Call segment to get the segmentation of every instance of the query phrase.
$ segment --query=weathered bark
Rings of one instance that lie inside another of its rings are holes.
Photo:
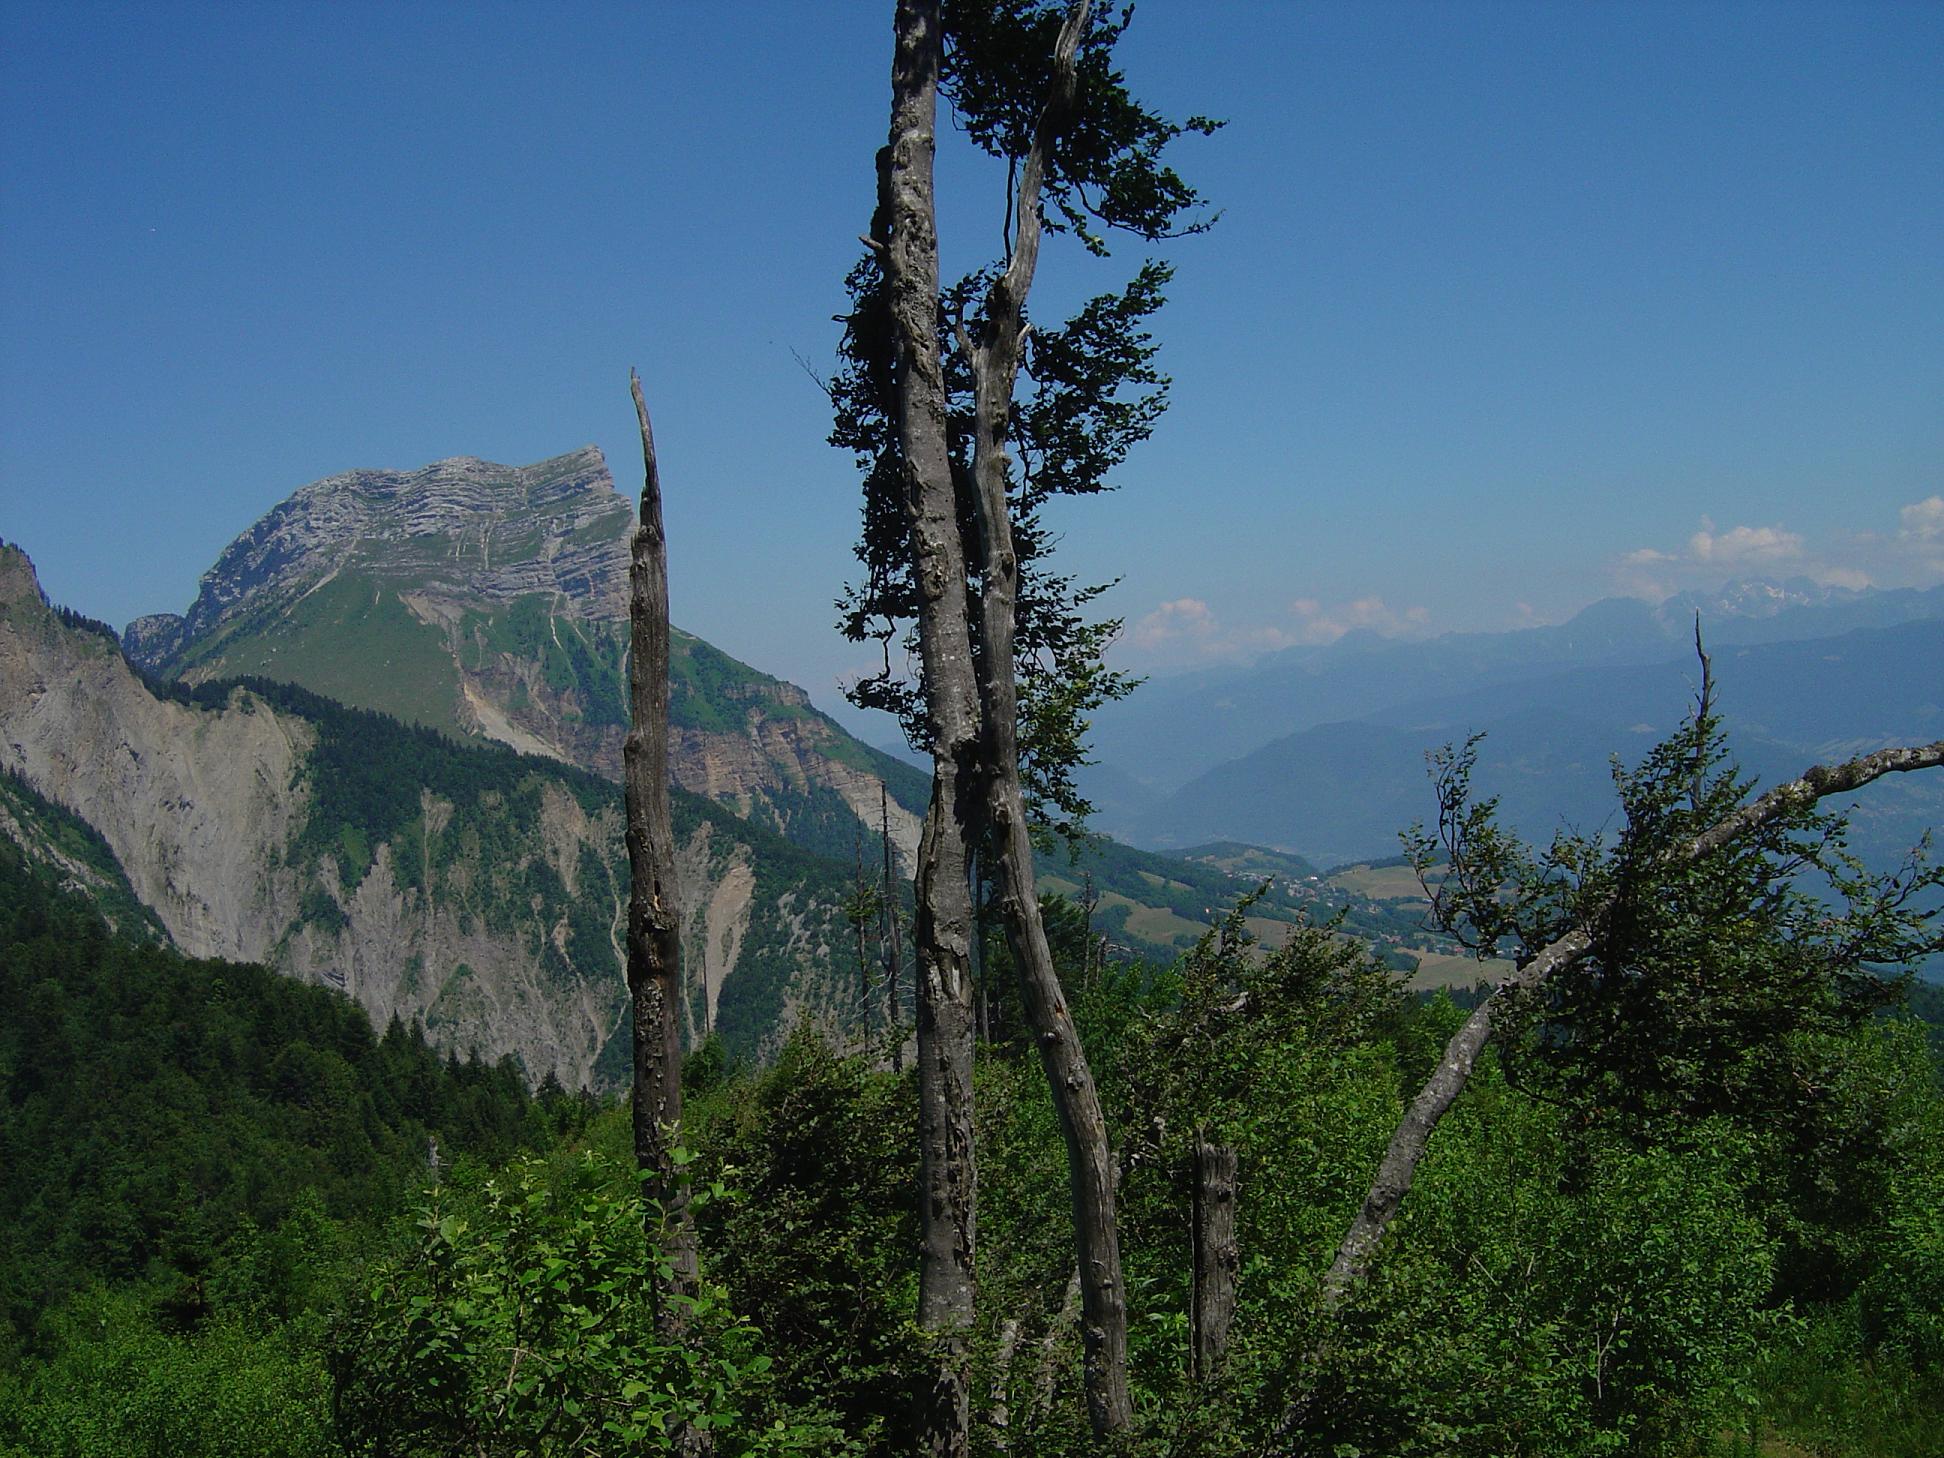
[[[888,811],[888,787],[880,780],[883,865],[882,891],[884,978],[885,1015],[893,1072],[903,1072],[903,1036],[898,986],[902,971],[902,955],[899,904],[894,885],[892,849]]]
[[[685,1184],[674,1165],[671,1152],[682,1112],[680,1053],[676,1014],[680,993],[679,911],[667,762],[669,631],[666,559],[658,469],[651,425],[639,378],[631,372],[631,387],[640,427],[644,460],[644,482],[638,527],[632,538],[630,581],[631,655],[631,725],[623,747],[626,836],[631,876],[626,946],[633,1021],[633,1123],[637,1166],[646,1176],[644,1195],[661,1206],[660,1237],[673,1264],[672,1276],[658,1282],[656,1320],[663,1331],[679,1331],[698,1268]]]
[[[870,983],[867,932],[870,908],[867,896],[868,883],[864,877],[861,825],[854,843],[853,899],[846,910],[855,936],[859,997],[858,1003],[860,1032],[859,1042],[867,1057],[869,1052],[872,992]]]
[[[1191,1319],[1193,1381],[1206,1383],[1220,1370],[1235,1309],[1239,1268],[1239,1250],[1236,1235],[1238,1153],[1234,1147],[1196,1144],[1192,1256],[1193,1284]]]
[[[995,1452],[1009,1452],[1011,1447],[1010,1393],[1013,1365],[1022,1323],[1014,1316],[1000,1323],[987,1420],[990,1447]]]
[[[1364,1203],[1343,1240],[1323,1284],[1323,1301],[1332,1310],[1367,1272],[1382,1237],[1409,1188],[1432,1131],[1465,1086],[1491,1030],[1493,1019],[1513,995],[1531,990],[1587,954],[1593,944],[1592,925],[1607,908],[1603,907],[1549,944],[1494,991],[1450,1040],[1440,1063],[1414,1101],[1395,1132]],[[1679,850],[1676,860],[1691,863],[1778,819],[1829,795],[1849,792],[1886,775],[1944,765],[1944,740],[1925,746],[1890,748],[1834,766],[1816,766],[1718,821]]]
[[[933,170],[942,24],[938,0],[899,0],[896,10],[892,113],[879,214],[890,230],[880,244],[896,350],[897,423],[910,542],[919,594],[919,629],[933,776],[916,877],[915,947],[921,1163],[919,1324],[932,1338],[939,1363],[921,1422],[928,1455],[964,1455],[969,1443],[969,1331],[973,1320],[976,1180],[972,1116],[971,912],[967,857],[982,788],[977,771],[979,721],[966,602],[966,577],[947,436],[946,387],[937,334],[939,275]]]
[[[1097,1434],[1122,1433],[1133,1423],[1126,1373],[1126,1304],[1118,1239],[1114,1168],[1098,1094],[1058,979],[1041,918],[1019,764],[1014,640],[1019,577],[1008,498],[1011,409],[1024,339],[1024,304],[1033,284],[1042,234],[1041,193],[1048,149],[1074,93],[1074,57],[1091,15],[1091,0],[1075,0],[1056,40],[1053,88],[1019,175],[1011,256],[989,291],[977,341],[961,339],[974,377],[975,405],[972,471],[980,532],[981,648],[978,683],[987,787],[986,812],[1000,893],[999,902],[1029,1024],[1033,1030],[1066,1144],[1077,1261],[1082,1289],[1086,1388],[1090,1416]]]

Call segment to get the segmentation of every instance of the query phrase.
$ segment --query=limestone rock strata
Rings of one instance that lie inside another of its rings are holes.
[[[462,456],[409,471],[354,470],[301,487],[235,540],[204,575],[188,613],[139,617],[123,633],[124,650],[145,672],[195,683],[250,674],[295,682],[343,702],[550,757],[619,780],[626,723],[627,581],[633,505],[616,492],[601,451],[592,446],[517,468]],[[871,753],[813,707],[803,690],[740,664],[689,634],[676,633],[676,654],[695,671],[676,675],[671,773],[675,783],[791,833],[791,806],[806,796],[877,831],[881,783]],[[895,783],[890,837],[907,873],[914,864],[921,788]]]

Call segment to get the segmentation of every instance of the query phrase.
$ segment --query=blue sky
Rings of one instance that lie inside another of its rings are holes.
[[[1944,9],[1934,4],[1294,5],[1145,0],[1122,53],[1134,89],[1161,109],[1228,117],[1220,136],[1182,141],[1175,161],[1223,212],[1213,233],[1169,246],[1178,281],[1158,326],[1176,403],[1111,495],[1060,518],[1075,571],[1122,580],[1108,605],[1129,622],[1122,661],[1161,671],[1328,637],[1354,624],[1416,634],[1554,620],[1615,591],[1651,594],[1755,572],[1894,586],[1944,581]],[[0,534],[27,546],[55,598],[108,620],[185,607],[221,546],[297,485],[337,471],[467,454],[521,463],[598,442],[626,491],[639,485],[626,370],[642,368],[664,461],[677,621],[837,707],[836,680],[869,662],[829,630],[855,524],[855,479],[802,362],[826,367],[886,118],[890,7],[875,3],[693,5],[0,4]],[[945,140],[947,266],[978,263],[999,236],[1000,181]],[[1118,281],[1139,258],[1128,248],[1107,263],[1051,256],[1037,303],[1045,315]]]

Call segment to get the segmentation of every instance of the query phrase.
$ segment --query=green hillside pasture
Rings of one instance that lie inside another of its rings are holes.
[[[1511,961],[1500,959],[1481,961],[1468,955],[1404,947],[1403,953],[1417,959],[1417,970],[1406,984],[1413,990],[1458,989],[1469,988],[1481,981],[1495,983],[1509,976],[1515,970]]]
[[[324,697],[378,711],[409,722],[459,733],[459,681],[442,631],[416,618],[392,590],[355,574],[337,577],[284,609],[254,615],[211,644],[192,653],[177,674],[193,671],[195,678],[258,677],[301,685]]]
[[[1141,905],[1115,892],[1107,892],[1100,897],[1103,907],[1123,905],[1129,908],[1126,924],[1127,930],[1140,939],[1163,946],[1189,946],[1209,929],[1206,925],[1190,920],[1168,908]]]
[[[468,609],[461,619],[459,635],[469,671],[485,670],[496,655],[537,663],[550,690],[557,695],[574,694],[584,723],[599,725],[623,725],[627,723],[625,625],[591,622],[553,612],[555,600],[551,595],[530,594],[517,598],[498,614]]]
[[[1392,865],[1380,867],[1359,864],[1330,873],[1328,883],[1374,900],[1425,900],[1414,869],[1407,866]]]

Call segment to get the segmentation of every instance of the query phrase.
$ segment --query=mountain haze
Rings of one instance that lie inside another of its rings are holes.
[[[1655,605],[1627,597],[1591,604],[1566,623],[1498,633],[1455,633],[1424,641],[1397,641],[1359,630],[1325,647],[1293,647],[1243,667],[1225,666],[1153,681],[1127,700],[1103,707],[1096,718],[1096,801],[1121,813],[1102,820],[1111,832],[1130,828],[1140,812],[1218,765],[1254,753],[1273,740],[1327,724],[1412,711],[1412,706],[1575,670],[1682,665],[1692,674],[1694,621],[1699,612],[1711,650],[1825,639],[1861,630],[1925,623],[1944,633],[1944,590],[1850,591],[1800,580],[1735,582],[1713,594],[1684,593]],[[1636,717],[1666,718],[1644,700]]]
[[[1530,670],[1525,676],[1391,702],[1352,719],[1304,727],[1205,772],[1109,828],[1131,832],[1137,843],[1169,846],[1226,836],[1294,849],[1324,864],[1396,853],[1398,830],[1435,812],[1425,765],[1426,751],[1482,731],[1477,782],[1480,794],[1498,795],[1508,822],[1529,837],[1545,839],[1562,824],[1593,831],[1612,821],[1611,760],[1632,764],[1676,727],[1691,707],[1697,668],[1691,656],[1642,665],[1587,665]],[[1719,700],[1732,753],[1765,786],[1791,777],[1814,763],[1842,759],[1894,742],[1929,742],[1944,736],[1944,622],[1920,620],[1801,641],[1718,644],[1712,651]],[[1853,825],[1856,848],[1878,864],[1891,862],[1944,817],[1944,789],[1924,777],[1898,777],[1857,796]]]

